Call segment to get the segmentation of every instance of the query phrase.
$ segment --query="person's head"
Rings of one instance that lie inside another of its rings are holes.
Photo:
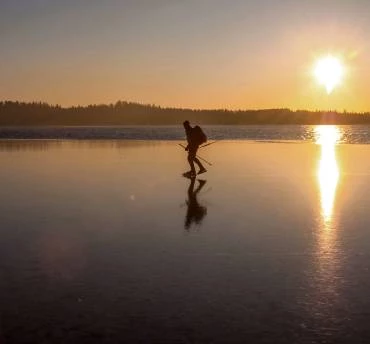
[[[185,129],[190,128],[190,122],[187,120],[183,122],[183,125]]]

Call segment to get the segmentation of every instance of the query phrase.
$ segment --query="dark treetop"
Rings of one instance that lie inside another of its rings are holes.
[[[15,101],[1,101],[0,106],[0,126],[29,126],[52,125],[80,125],[84,126],[113,125],[166,125],[182,123],[184,119],[201,124],[243,125],[252,124],[370,124],[370,113],[354,113],[330,111],[308,111],[302,110],[294,111],[286,109],[240,110],[233,111],[224,109],[210,110],[199,110],[175,108],[163,108],[159,106],[120,101],[113,104],[105,104],[82,106],[75,106],[66,108],[59,105],[51,105],[41,102],[28,103]]]

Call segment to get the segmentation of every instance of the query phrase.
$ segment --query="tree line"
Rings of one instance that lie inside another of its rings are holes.
[[[82,106],[63,107],[59,105],[53,105],[43,102],[0,101],[0,126],[18,126],[69,125],[74,126],[78,125],[85,126],[120,125],[169,125],[182,123],[186,118],[191,122],[202,124],[241,125],[258,124],[304,124],[308,125],[327,124],[370,124],[370,113],[362,113],[329,111],[310,111],[302,110],[294,111],[286,108],[278,109],[246,110],[228,110],[224,109],[208,110],[162,107],[155,105],[137,103],[133,102],[119,101],[114,104],[98,104]]]

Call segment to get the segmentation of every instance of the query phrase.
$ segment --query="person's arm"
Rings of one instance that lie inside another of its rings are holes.
[[[189,149],[189,141],[190,131],[188,130],[186,130],[187,147],[186,145],[185,150],[186,151],[190,150]]]

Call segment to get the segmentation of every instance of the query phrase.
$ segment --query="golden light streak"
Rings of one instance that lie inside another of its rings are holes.
[[[335,146],[340,138],[340,130],[335,126],[319,126],[316,128],[317,142],[321,147],[321,156],[318,169],[318,179],[320,188],[322,216],[325,222],[330,221],[331,220],[335,197],[336,190],[339,178],[339,170],[335,153]]]
[[[320,192],[321,206],[321,217],[317,220],[318,227],[316,232],[317,244],[315,255],[317,264],[313,266],[312,293],[308,302],[310,305],[310,311],[315,319],[321,323],[324,323],[333,316],[335,307],[340,299],[338,288],[340,281],[338,277],[341,264],[337,234],[336,223],[337,218],[333,216],[333,212],[335,201],[337,187],[340,175],[336,155],[335,148],[341,136],[340,129],[335,126],[317,126],[315,130],[316,137],[316,141],[321,147],[321,152],[317,172],[318,183]]]

